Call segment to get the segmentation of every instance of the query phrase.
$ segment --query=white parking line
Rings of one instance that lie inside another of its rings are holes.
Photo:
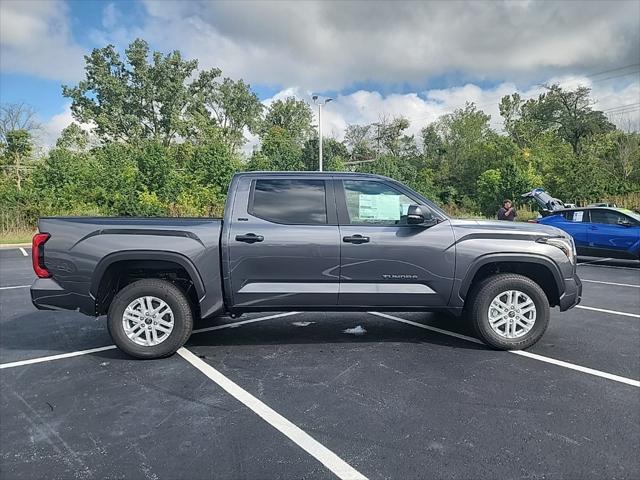
[[[0,287],[0,290],[7,290],[24,288],[28,288],[32,285],[21,285],[17,286],[12,286]]]
[[[108,350],[115,349],[116,345],[109,345],[90,349],[42,357],[31,359],[12,362],[0,364],[0,369],[10,368],[15,367],[51,361],[61,359],[75,357]]]
[[[41,363],[61,359],[84,355],[118,348],[114,345],[99,347],[90,349],[66,353],[42,357],[0,364],[0,369],[11,368],[26,365]],[[251,323],[298,314],[300,312],[288,312],[236,322],[195,330],[191,333],[195,334],[228,328],[232,328]]]
[[[640,387],[640,381],[581,366],[544,356],[524,351],[508,351],[508,352],[540,361],[560,366],[585,373],[636,387]],[[475,338],[423,324],[398,317],[378,312],[367,312],[373,315],[403,323],[468,341],[479,344],[484,343]]]
[[[584,266],[609,269],[614,269],[631,270],[640,273],[640,268],[638,267],[626,267],[622,266],[604,265],[598,265],[589,263],[586,263],[582,264],[577,264],[577,266]]]
[[[228,393],[250,409],[264,420],[283,434],[317,460],[342,480],[366,480],[366,477],[352,467],[330,450],[321,444],[297,426],[275,411],[214,368],[183,347],[177,353]]]
[[[540,355],[526,351],[521,350],[519,351],[510,351],[510,353],[534,359],[540,361],[552,364],[600,377],[637,387],[640,387],[640,381],[635,380],[589,368]]]
[[[19,247],[19,250],[22,252],[23,256],[28,256],[28,254],[26,250],[22,247]]]
[[[586,279],[581,278],[581,281],[590,283],[603,284],[616,286],[629,287],[636,288],[640,288],[640,285],[630,284],[619,283],[611,282],[601,281]]]
[[[612,260],[612,258],[602,258],[600,259],[595,260],[579,263],[576,264],[579,265],[587,265],[595,263],[602,262],[610,260]]]
[[[600,312],[604,313],[631,317],[636,318],[640,318],[640,315],[631,313],[598,308],[579,305],[577,305],[576,308],[581,309]]]

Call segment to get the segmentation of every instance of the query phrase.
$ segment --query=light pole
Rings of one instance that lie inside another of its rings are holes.
[[[322,172],[323,170],[323,153],[322,146],[323,142],[322,135],[322,107],[334,99],[326,97],[320,100],[318,95],[313,95],[312,97],[314,104],[318,105],[318,125],[319,147],[319,171]]]

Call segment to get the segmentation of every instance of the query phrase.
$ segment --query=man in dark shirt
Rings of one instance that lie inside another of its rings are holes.
[[[515,208],[512,206],[512,202],[508,199],[503,201],[503,206],[499,209],[498,214],[498,220],[510,221],[514,221],[514,220],[517,215]]]

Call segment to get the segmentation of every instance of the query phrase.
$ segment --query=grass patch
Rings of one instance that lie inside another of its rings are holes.
[[[0,245],[6,244],[25,243],[31,243],[32,238],[35,232],[36,231],[30,230],[18,230],[4,231],[0,232]]]

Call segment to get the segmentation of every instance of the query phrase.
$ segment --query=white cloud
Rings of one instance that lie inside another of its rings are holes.
[[[37,140],[40,145],[43,149],[47,150],[55,146],[56,142],[62,131],[74,121],[69,104],[67,104],[60,113],[54,115],[42,124]]]
[[[72,41],[65,3],[58,1],[25,1],[3,0],[0,4],[0,65],[2,72],[23,73],[50,79],[68,81],[77,80],[82,72],[84,51]]]
[[[203,66],[220,66],[225,74],[263,84],[296,85],[315,90],[341,89],[356,82],[403,83],[422,85],[430,76],[453,73],[471,79],[512,79],[520,82],[548,77],[559,72],[588,72],[637,63],[640,40],[640,3],[635,1],[507,2],[285,2],[263,1],[223,2],[196,1],[182,2],[147,0],[145,4],[148,18],[138,32],[164,50],[179,48],[188,56],[198,58]]]
[[[542,86],[536,86],[526,89],[518,89],[514,83],[506,82],[492,88],[485,89],[473,84],[443,89],[434,89],[423,92],[419,95],[415,93],[382,95],[378,92],[361,90],[345,95],[339,95],[323,109],[323,128],[326,135],[342,140],[347,124],[370,124],[378,121],[383,116],[392,117],[403,116],[410,120],[409,134],[419,135],[420,130],[443,115],[465,106],[465,102],[474,102],[478,108],[491,115],[491,127],[498,131],[502,130],[502,119],[499,113],[498,105],[502,97],[517,92],[524,98],[535,98],[545,90]],[[592,88],[592,97],[596,103],[593,108],[605,111],[617,107],[633,104],[640,101],[640,82],[634,82],[622,88],[593,83],[587,77],[575,77],[552,78],[548,83],[558,83],[568,88],[574,88],[578,85],[584,85]],[[613,113],[609,115],[611,121],[624,129],[640,130],[640,111],[637,109],[620,114]],[[298,88],[288,88],[264,101],[266,106],[274,100],[292,96],[303,99],[311,103],[311,92]],[[315,113],[317,123],[317,108],[313,108]]]

